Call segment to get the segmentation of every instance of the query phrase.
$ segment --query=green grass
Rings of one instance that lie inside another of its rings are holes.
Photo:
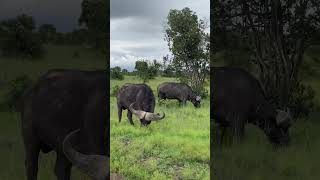
[[[42,59],[32,61],[19,59],[5,58],[0,57],[0,102],[3,102],[7,89],[7,84],[13,79],[24,74],[35,80],[35,79],[48,70],[53,68],[76,69],[88,70],[95,69],[103,69],[106,65],[106,61],[104,56],[90,50],[74,46],[47,46],[48,55]],[[21,134],[21,130],[20,126],[21,122],[19,113],[10,112],[0,109],[0,180],[22,180],[26,179],[25,175],[24,160],[24,149]],[[51,180],[55,180],[56,178],[53,170],[56,156],[54,152],[47,154],[42,154],[41,152],[39,163],[39,170],[38,179]],[[89,179],[75,168],[73,168],[72,179],[84,180]],[[76,58],[72,56],[75,51],[79,51],[80,57]]]
[[[120,174],[128,179],[155,179],[159,180],[164,179],[209,179],[210,145],[209,108],[210,104],[209,99],[203,100],[201,108],[196,109],[189,101],[186,107],[180,107],[177,101],[173,100],[165,102],[160,105],[157,102],[155,112],[166,112],[166,118],[159,122],[153,122],[147,127],[141,127],[138,118],[132,117],[136,126],[132,126],[128,123],[126,115],[127,111],[123,111],[123,114],[121,123],[118,122],[116,101],[116,97],[111,97],[110,101],[111,131],[111,172]],[[124,81],[111,80],[111,87],[120,86],[127,82],[134,83],[142,82],[136,77],[126,76]],[[156,90],[157,86],[162,82],[175,81],[173,78],[161,78],[159,77],[149,82],[148,84],[154,92],[157,97]]]
[[[290,129],[291,142],[289,147],[277,150],[272,147],[261,130],[254,126],[250,125],[246,126],[246,134],[242,143],[229,145],[225,140],[221,148],[215,144],[213,147],[214,157],[212,158],[214,166],[214,173],[213,177],[218,180],[223,180],[227,179],[234,180],[288,180],[313,180],[320,179],[320,173],[319,169],[320,165],[319,157],[320,147],[320,120],[319,122],[320,112],[313,112],[308,120],[298,120]],[[320,103],[320,63],[313,60],[316,57],[320,58],[320,47],[313,47],[306,53],[304,63],[310,65],[311,69],[310,71],[302,70],[304,83],[310,85],[316,92],[315,102],[319,107]]]

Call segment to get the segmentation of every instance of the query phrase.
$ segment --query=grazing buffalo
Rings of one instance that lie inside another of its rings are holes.
[[[155,103],[155,98],[153,93],[151,89],[148,85],[144,84],[131,84],[127,83],[122,86],[119,90],[117,96],[117,100],[118,112],[119,122],[121,122],[122,112],[122,110],[128,109],[128,113],[127,114],[128,120],[131,125],[135,125],[134,124],[132,120],[132,113],[136,115],[140,120],[141,124],[146,126],[147,125],[151,123],[151,121],[157,121],[163,119],[165,116],[165,114],[161,115],[157,113],[154,113]]]
[[[171,82],[167,82],[160,84],[157,88],[159,100],[164,99],[176,99],[181,103],[185,105],[188,100],[192,102],[195,107],[200,107],[201,99],[201,97],[196,95],[196,93],[192,91],[191,87],[183,83],[176,83]]]
[[[97,180],[104,180],[109,179],[109,158],[110,154],[109,149],[109,120],[107,98],[108,87],[107,86],[107,72],[103,71],[88,71],[66,70],[51,70],[41,77],[37,83],[24,94],[22,113],[22,133],[25,149],[25,165],[28,180],[37,180],[38,158],[40,150],[44,153],[55,151],[57,156],[54,171],[58,180],[69,180],[72,165],[76,166],[85,173]]]
[[[222,67],[218,68],[211,68],[211,81],[212,85],[211,92],[212,99],[211,104],[211,112],[212,118],[216,120],[216,124],[222,128],[222,138],[226,127],[231,127],[233,134],[236,138],[240,138],[243,136],[246,123],[251,123],[259,127],[266,135],[271,143],[279,145],[284,145],[289,143],[289,135],[288,131],[290,124],[291,116],[289,112],[276,109],[266,99],[264,92],[259,83],[253,76],[244,70]]]

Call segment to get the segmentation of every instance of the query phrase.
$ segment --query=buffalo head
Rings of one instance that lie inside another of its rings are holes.
[[[290,139],[289,136],[289,130],[291,123],[292,119],[291,114],[289,109],[285,110],[287,111],[280,110],[276,110],[275,123],[272,125],[270,125],[269,134],[268,132],[268,137],[271,142],[276,145],[288,145]]]
[[[129,110],[135,115],[139,118],[142,123],[142,124],[147,125],[151,123],[151,121],[157,121],[161,120],[165,118],[165,113],[163,113],[163,115],[158,114],[160,113],[153,113],[140,110],[137,110],[133,108],[134,103],[133,103],[129,106]]]
[[[101,155],[89,155],[83,154],[75,150],[72,146],[71,142],[74,137],[80,130],[79,129],[72,132],[66,136],[63,142],[63,151],[66,156],[70,161],[71,163],[77,167],[83,172],[91,177],[96,180],[106,180],[110,177],[109,170],[109,157]]]
[[[200,106],[201,101],[201,97],[200,96],[196,96],[192,99],[191,100],[191,101],[196,108],[199,108]]]

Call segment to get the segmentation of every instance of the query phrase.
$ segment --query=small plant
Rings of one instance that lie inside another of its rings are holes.
[[[32,82],[28,76],[24,75],[22,75],[11,81],[9,85],[9,90],[7,94],[7,98],[6,102],[7,106],[12,110],[15,111],[19,110],[19,108],[22,102],[22,97],[25,91],[30,85]]]
[[[120,88],[117,84],[116,86],[112,87],[111,92],[111,96],[115,96],[114,97],[117,95],[118,91]]]

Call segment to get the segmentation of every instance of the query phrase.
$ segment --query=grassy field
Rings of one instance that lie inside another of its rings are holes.
[[[166,112],[166,118],[159,122],[153,122],[147,127],[141,127],[139,121],[135,116],[133,119],[135,126],[129,125],[126,115],[127,111],[123,111],[123,114],[121,123],[118,122],[116,101],[116,97],[111,97],[110,101],[111,123],[111,172],[120,174],[127,179],[133,180],[152,179],[156,180],[167,179],[209,179],[210,146],[209,107],[209,99],[203,100],[201,108],[197,109],[189,102],[186,107],[180,107],[176,100],[164,102],[160,106],[157,102],[155,112]],[[111,89],[117,85],[120,86],[126,82],[137,83],[142,82],[136,77],[128,76],[122,81],[111,80]],[[172,78],[163,78],[158,77],[148,83],[154,92],[157,97],[156,91],[157,85],[163,82],[176,81]]]
[[[319,157],[320,147],[320,122],[319,120],[320,116],[319,107],[316,111],[312,113],[309,119],[305,120],[299,120],[290,128],[291,143],[289,147],[284,149],[275,150],[268,142],[262,131],[254,126],[248,125],[246,128],[245,140],[240,144],[235,144],[231,145],[226,143],[221,147],[215,146],[213,147],[214,157],[212,158],[214,166],[214,179],[219,180],[223,180],[227,179],[234,180],[288,180],[313,180],[320,179],[320,173],[319,169],[320,165]],[[312,73],[304,75],[304,82],[312,86],[316,93],[315,101],[318,107],[320,105],[320,63],[315,61],[315,57],[320,58],[320,47],[313,47],[305,57],[305,63],[311,63]]]
[[[74,69],[90,70],[91,69],[102,69],[105,67],[106,63],[105,57],[89,50],[80,47],[66,46],[47,46],[48,55],[42,59],[33,61],[18,59],[11,59],[0,58],[0,105],[4,101],[8,88],[8,83],[12,80],[24,74],[35,80],[35,79],[48,70],[53,68]],[[22,141],[20,125],[20,114],[15,112],[11,112],[4,108],[0,109],[0,180],[21,180],[26,179],[24,167],[24,151]],[[54,180],[56,179],[53,172],[55,159],[55,153],[51,152],[50,154],[41,154],[40,159],[38,180]],[[73,179],[85,180],[89,178],[80,173],[74,167]],[[79,52],[79,57],[74,57],[73,55],[75,51]]]

